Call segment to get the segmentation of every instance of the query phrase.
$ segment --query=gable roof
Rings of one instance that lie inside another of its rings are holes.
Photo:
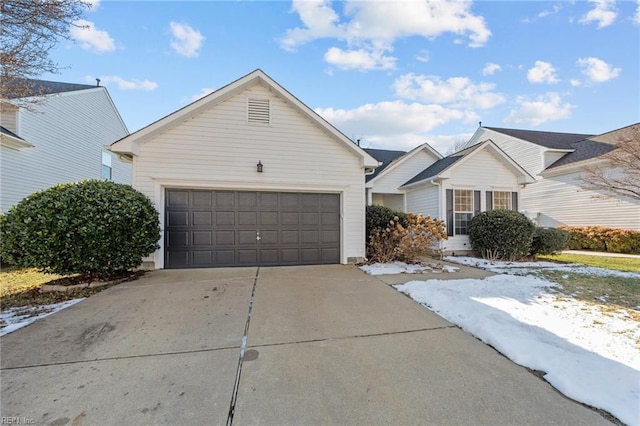
[[[422,182],[438,178],[447,178],[444,174],[451,171],[455,167],[457,167],[469,158],[473,157],[474,154],[484,149],[492,149],[511,169],[520,174],[522,178],[522,183],[530,183],[536,181],[533,177],[517,163],[512,159],[492,141],[489,139],[486,141],[473,145],[439,160],[418,174],[401,186],[401,188]]]
[[[24,84],[24,93],[21,93],[20,98],[24,97],[43,96],[52,94],[63,93],[82,90],[93,89],[101,86],[92,85],[58,82],[43,80],[28,79],[24,80],[16,81],[13,86],[16,86]],[[8,99],[18,99],[17,95],[13,94],[10,88],[8,95]],[[8,85],[12,86],[12,82]]]
[[[31,143],[20,137],[6,128],[0,125],[0,140],[1,144],[13,148],[20,148],[31,147],[36,146]]]
[[[364,148],[364,151],[370,155],[380,163],[376,169],[374,173],[366,176],[366,182],[368,182],[374,178],[392,162],[396,159],[406,154],[406,151],[399,151],[376,149],[368,148]]]
[[[628,126],[584,139],[572,144],[574,151],[565,155],[549,166],[546,170],[549,170],[596,158],[614,150],[619,142],[634,137],[634,132],[640,132],[640,123],[636,123]]]
[[[568,150],[573,149],[571,144],[593,136],[590,134],[580,134],[539,131],[515,129],[511,129],[492,127],[484,127],[484,128],[529,142],[546,148],[555,149]]]
[[[374,158],[353,142],[349,138],[280,85],[260,69],[256,69],[252,72],[205,96],[129,135],[113,143],[108,149],[114,152],[131,155],[138,155],[138,145],[198,114],[226,100],[257,83],[262,83],[286,102],[308,118],[331,137],[344,145],[348,149],[363,158],[363,167],[374,168],[378,166],[378,162]]]

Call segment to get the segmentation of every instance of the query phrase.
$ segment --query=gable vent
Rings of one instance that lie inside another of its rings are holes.
[[[270,124],[270,103],[269,99],[260,99],[248,98],[247,107],[247,119],[248,123]]]

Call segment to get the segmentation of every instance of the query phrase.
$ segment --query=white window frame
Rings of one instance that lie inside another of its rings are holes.
[[[101,172],[101,178],[107,180],[112,181],[113,179],[112,157],[111,154],[103,151],[102,153]],[[108,177],[105,176],[105,171],[107,171],[108,169]]]
[[[492,200],[492,205],[493,203],[492,209],[496,210],[501,209],[508,210],[512,210],[513,206],[512,205],[512,191],[493,191]],[[506,200],[506,206],[503,204]],[[501,197],[505,197],[501,199]]]
[[[470,189],[454,189],[453,194],[453,222],[454,220],[453,233],[455,235],[468,235],[468,228],[470,220],[474,217],[474,190]],[[470,210],[459,208],[458,202],[459,198],[458,196],[460,192],[465,192],[469,194],[469,198],[470,206],[469,204]],[[463,228],[458,226],[459,221],[458,219],[459,215],[467,215],[466,222],[466,226]],[[458,232],[460,228],[461,232]]]

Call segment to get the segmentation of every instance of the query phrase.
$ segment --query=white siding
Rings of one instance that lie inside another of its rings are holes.
[[[2,102],[0,105],[0,125],[4,127],[10,131],[16,134],[18,133],[17,114],[17,109],[15,106]]]
[[[385,174],[386,170],[382,171],[385,173],[374,180],[373,193],[403,193],[398,188],[414,177],[435,162],[437,158],[425,150],[421,150],[408,158],[396,167],[390,170]]]
[[[5,147],[1,148],[1,177],[0,190],[1,198],[0,208],[4,211],[35,191],[47,188],[56,184],[101,177],[101,163],[103,147],[125,136],[127,132],[103,87],[51,96],[47,101],[37,105],[35,111],[21,110],[19,136],[35,145],[35,147],[17,150]],[[131,166],[122,164],[114,157],[113,162],[113,177],[115,181],[130,183],[131,175]]]
[[[481,202],[480,211],[486,211],[486,191],[504,191],[519,192],[519,187],[517,177],[502,161],[497,159],[489,150],[484,149],[463,160],[464,162],[454,169],[452,178],[447,180],[443,184],[443,191],[447,189],[470,189],[476,191],[481,191]],[[448,252],[459,252],[472,250],[467,235],[456,235],[443,242],[443,249]],[[520,205],[518,210],[522,210]]]
[[[364,173],[359,156],[345,147],[280,98],[259,83],[248,89],[144,142],[140,146],[139,155],[134,158],[133,186],[153,199],[164,221],[164,187],[197,187],[214,189],[307,191],[342,193],[342,263],[353,257],[364,257],[364,208],[365,204]],[[271,100],[271,124],[246,124],[247,96]],[[163,267],[162,247],[154,256],[155,267]],[[264,172],[258,174],[255,167],[259,160],[264,166]]]
[[[407,211],[409,212],[438,219],[445,219],[440,217],[439,187],[434,185],[425,185],[412,189],[406,193],[406,197]]]
[[[573,173],[554,177],[549,177],[528,186],[521,192],[522,206],[530,215],[537,215],[539,225],[555,227],[560,225],[581,226],[602,226],[629,229],[640,230],[640,200],[603,198],[593,191],[587,191],[581,188],[581,182],[577,180],[581,173]]]
[[[512,137],[489,129],[481,128],[474,135],[471,140],[472,143],[481,142],[490,139],[510,157],[536,179],[540,179],[538,175],[544,168],[544,153],[546,149],[535,144]]]

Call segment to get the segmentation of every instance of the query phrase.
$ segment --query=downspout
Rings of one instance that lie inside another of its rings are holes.
[[[441,192],[442,188],[441,184],[434,179],[431,179],[429,182],[434,185],[439,187],[438,194],[439,194],[438,201],[438,206],[439,214],[440,218],[444,217],[442,207],[443,206],[442,199],[442,194]],[[442,255],[442,250],[444,249],[443,244],[444,240],[439,242],[439,247],[441,251],[441,257]]]

